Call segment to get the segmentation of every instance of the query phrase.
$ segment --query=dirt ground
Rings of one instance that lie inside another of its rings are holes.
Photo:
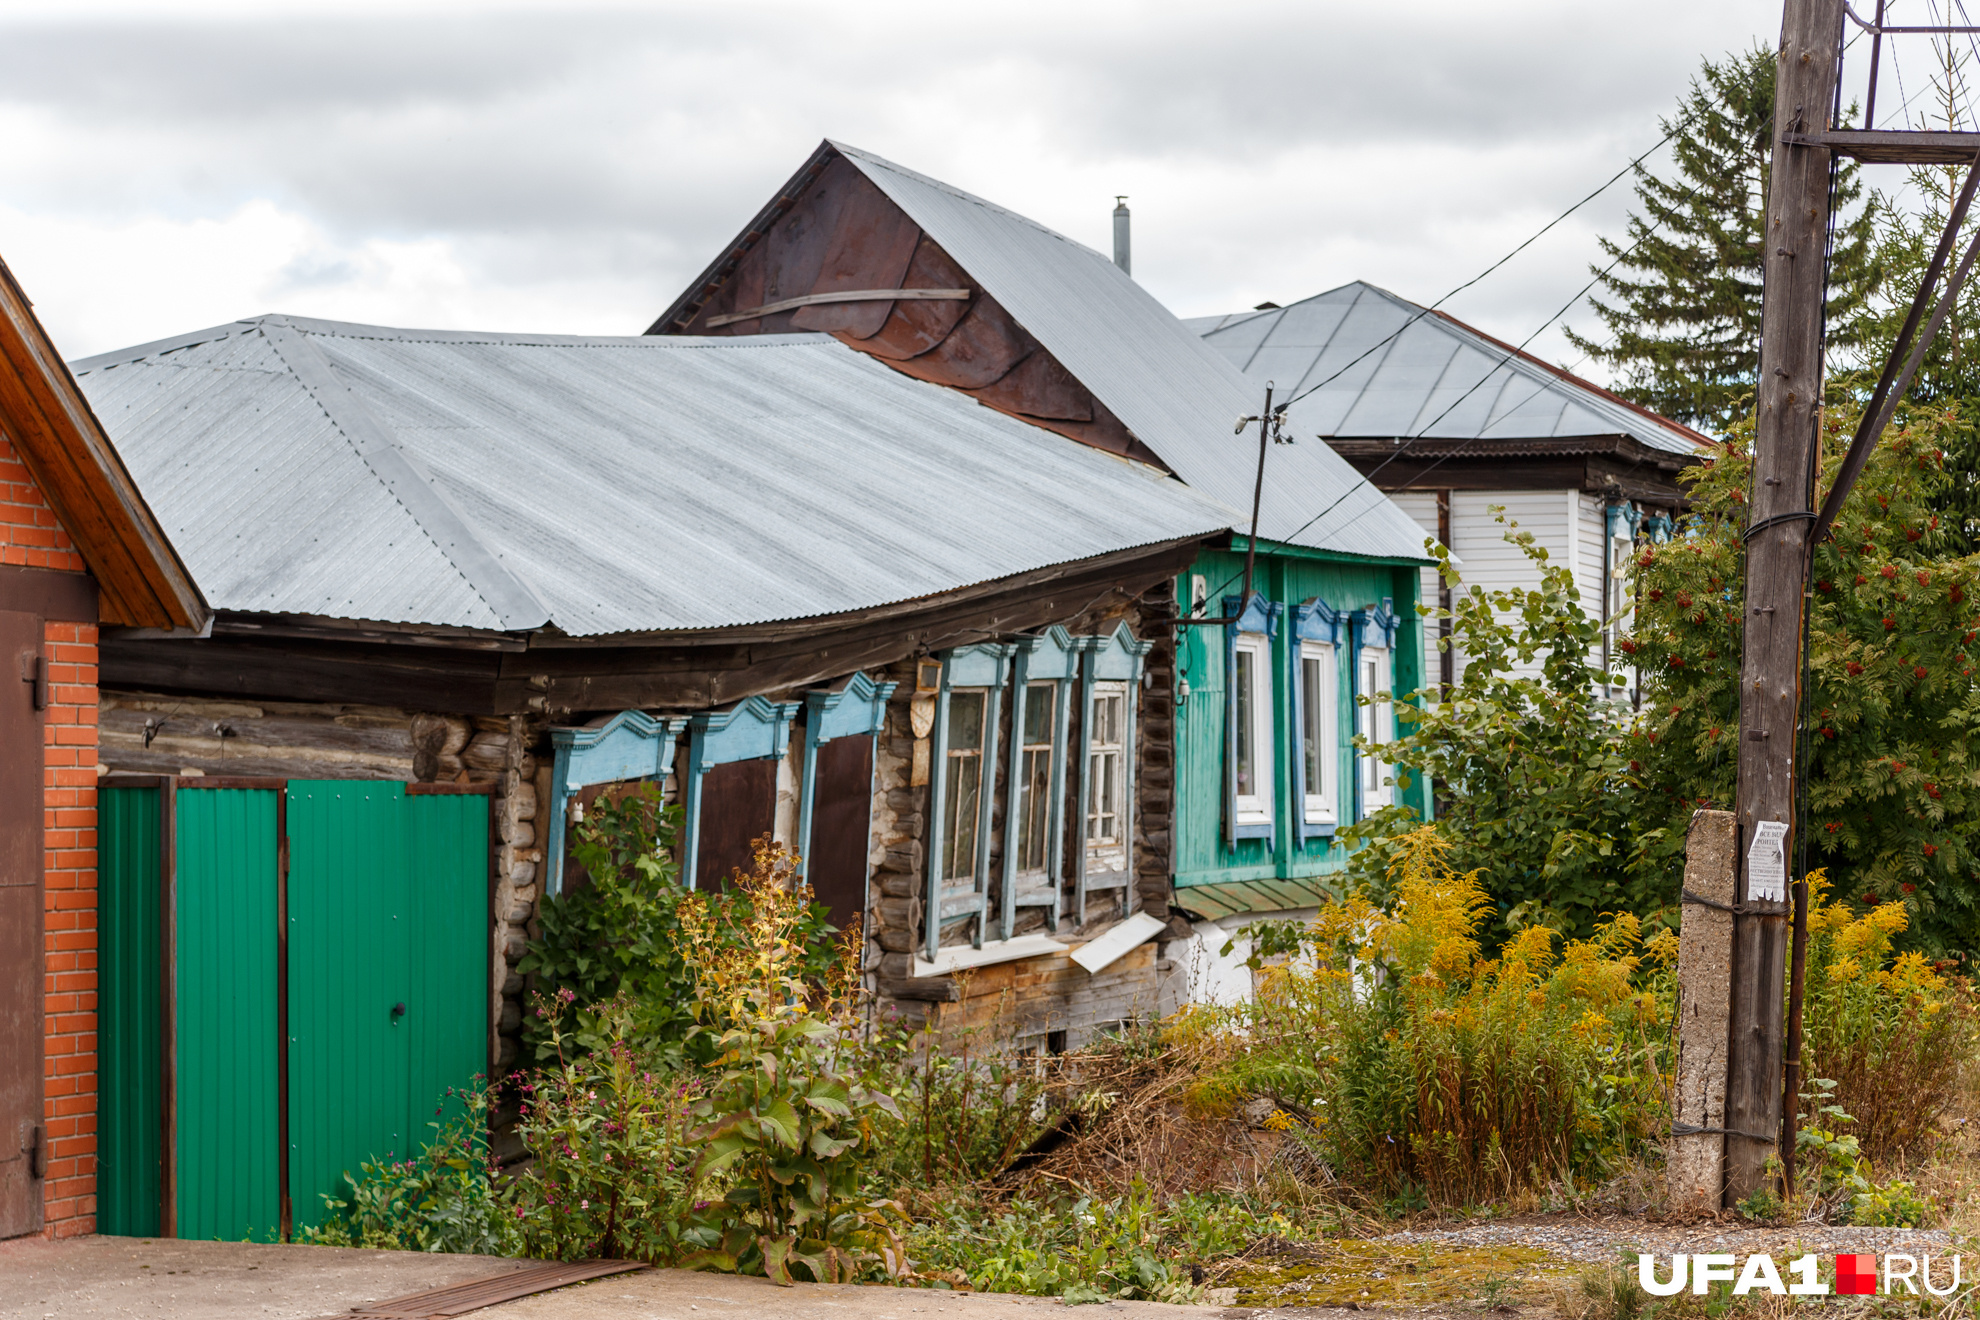
[[[1183,1307],[1141,1302],[1092,1303],[1081,1313],[1090,1320],[1346,1320],[1351,1312],[1392,1311],[1420,1320],[1493,1320],[1516,1311],[1538,1320],[1556,1311],[1562,1285],[1590,1265],[1616,1261],[1624,1250],[1770,1252],[1896,1251],[1935,1255],[1954,1247],[1944,1231],[1799,1228],[1766,1229],[1730,1224],[1661,1226],[1621,1217],[1525,1216],[1516,1219],[1408,1230],[1369,1240],[1266,1244],[1214,1270],[1206,1306]],[[530,1263],[495,1258],[311,1247],[93,1237],[56,1242],[0,1241],[0,1320],[325,1320],[378,1300],[524,1268]],[[765,1280],[659,1269],[596,1280],[477,1311],[474,1320],[1038,1320],[1064,1306],[1057,1299],[866,1286],[801,1285],[781,1289]]]
[[[0,1242],[0,1320],[308,1320],[339,1315],[358,1305],[525,1267],[525,1262],[486,1257],[253,1244],[88,1237],[55,1242],[28,1239]],[[930,1290],[818,1285],[780,1288],[764,1280],[663,1269],[593,1281],[475,1312],[476,1320],[965,1320],[972,1314],[999,1320],[1022,1320],[1062,1305],[1054,1299],[970,1295]],[[1090,1320],[1204,1320],[1216,1311],[1147,1303],[1115,1303],[1087,1308]]]
[[[197,1241],[173,1241],[94,1236],[52,1242],[33,1238],[0,1241],[0,1320],[66,1320],[71,1317],[155,1317],[164,1320],[301,1320],[347,1311],[356,1305],[519,1268],[522,1262],[485,1257]]]

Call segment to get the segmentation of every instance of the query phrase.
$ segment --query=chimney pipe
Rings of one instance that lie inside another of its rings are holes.
[[[1117,205],[1113,213],[1113,262],[1125,273],[1131,274],[1130,233],[1130,214],[1125,195],[1117,195]]]

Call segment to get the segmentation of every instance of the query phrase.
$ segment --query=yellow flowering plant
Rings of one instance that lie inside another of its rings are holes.
[[[1181,1030],[1207,1046],[1226,1045],[1195,1091],[1202,1105],[1259,1093],[1273,1099],[1290,1135],[1313,1146],[1339,1176],[1393,1202],[1481,1203],[1524,1189],[1599,1177],[1654,1133],[1666,1094],[1670,979],[1677,941],[1664,931],[1646,945],[1634,915],[1607,915],[1588,939],[1566,940],[1545,926],[1524,926],[1491,957],[1484,956],[1480,930],[1493,908],[1477,873],[1453,868],[1449,840],[1427,825],[1397,838],[1387,876],[1390,901],[1381,908],[1358,896],[1330,903],[1294,938],[1265,944],[1284,956],[1260,967],[1258,991],[1251,1005],[1193,1013]]]
[[[1955,1095],[1960,1061],[1974,1048],[1975,1020],[1965,983],[1947,974],[1953,964],[1933,961],[1917,951],[1893,954],[1895,943],[1911,922],[1909,904],[1898,899],[1861,910],[1832,895],[1826,871],[1810,872],[1808,972],[1804,1018],[1804,1075],[1834,1080],[1834,1101],[1852,1117],[1863,1151],[1877,1164],[1925,1155]]]

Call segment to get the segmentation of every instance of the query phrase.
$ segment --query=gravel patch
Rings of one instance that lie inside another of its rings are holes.
[[[1811,1224],[1777,1227],[1711,1222],[1666,1226],[1626,1217],[1576,1218],[1537,1216],[1440,1228],[1412,1229],[1369,1240],[1385,1244],[1439,1243],[1462,1247],[1524,1246],[1545,1250],[1569,1260],[1591,1264],[1614,1263],[1623,1255],[1719,1252],[1784,1256],[1857,1252],[1931,1254],[1949,1247],[1954,1239],[1944,1229],[1865,1228]]]

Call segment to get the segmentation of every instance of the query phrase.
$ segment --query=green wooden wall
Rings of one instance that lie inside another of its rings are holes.
[[[98,801],[99,1059],[98,1107],[97,1232],[146,1238],[160,1232],[161,1070],[161,885],[160,792],[156,787],[104,788]]]
[[[276,823],[278,793],[272,789],[221,788],[179,792],[176,796],[176,1006],[177,1234],[182,1238],[271,1241],[280,1236],[276,996],[278,855]]]
[[[1285,690],[1293,607],[1316,596],[1334,609],[1355,610],[1389,598],[1403,623],[1393,655],[1395,692],[1406,693],[1422,687],[1422,620],[1418,615],[1418,567],[1336,559],[1314,552],[1269,552],[1261,543],[1253,591],[1285,606],[1274,648],[1275,803],[1273,840],[1241,839],[1233,850],[1223,840],[1225,729],[1225,630],[1220,627],[1184,627],[1178,647],[1178,678],[1188,683],[1189,695],[1180,701],[1176,730],[1176,790],[1173,864],[1179,904],[1189,906],[1185,892],[1189,887],[1324,876],[1344,866],[1345,848],[1327,839],[1297,840],[1292,792],[1294,750],[1298,745],[1290,696]],[[1244,555],[1236,551],[1204,553],[1178,581],[1178,601],[1190,601],[1193,577],[1201,576],[1211,594],[1203,612],[1221,616],[1225,596],[1236,597],[1241,589]],[[1353,709],[1344,680],[1336,720],[1342,735],[1340,784],[1351,784]],[[1427,787],[1414,775],[1403,801],[1427,815]],[[1342,791],[1343,821],[1354,819],[1352,794]],[[1286,905],[1262,901],[1260,911]]]

